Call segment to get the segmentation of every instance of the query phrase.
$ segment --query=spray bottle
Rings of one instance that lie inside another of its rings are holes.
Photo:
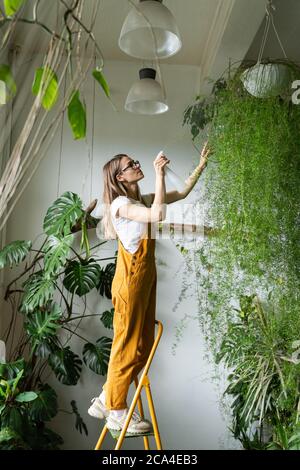
[[[185,184],[181,178],[171,169],[167,166],[164,167],[165,172],[165,176],[170,185],[179,192],[183,191],[185,187]],[[157,156],[157,158],[164,154],[163,150],[161,150]]]

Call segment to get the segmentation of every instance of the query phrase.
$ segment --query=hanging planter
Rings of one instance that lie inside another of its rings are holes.
[[[245,70],[241,75],[241,80],[248,93],[257,98],[265,98],[278,96],[284,93],[288,88],[292,79],[292,70],[288,63],[282,63],[282,60],[272,61],[264,61],[268,63],[261,63],[264,50],[270,26],[271,24],[283,53],[286,61],[288,62],[287,56],[280,39],[274,23],[273,12],[271,11],[275,9],[272,0],[268,0],[266,8],[266,23],[262,41],[257,61],[255,65]]]
[[[264,98],[278,96],[285,92],[289,87],[291,80],[291,70],[289,66],[285,64],[274,63],[264,64],[259,63],[245,70],[241,75],[241,80],[246,90],[253,96],[259,98]]]

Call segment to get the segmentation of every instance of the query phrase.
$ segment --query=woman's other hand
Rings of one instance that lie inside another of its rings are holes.
[[[163,152],[159,152],[153,163],[155,170],[156,174],[159,175],[163,175],[164,177],[165,171],[164,173],[164,168],[170,161]]]
[[[210,153],[211,155],[211,150],[208,146],[208,141],[206,141],[200,155],[199,168],[203,169],[204,168],[205,168],[207,164],[207,160]]]

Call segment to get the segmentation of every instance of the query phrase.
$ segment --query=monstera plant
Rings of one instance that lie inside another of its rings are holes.
[[[76,297],[84,300],[90,291],[95,290],[111,299],[110,288],[115,268],[115,262],[110,262],[103,269],[98,261],[104,261],[95,256],[91,256],[91,251],[106,241],[90,247],[87,228],[94,228],[99,220],[92,217],[87,210],[83,210],[80,198],[74,193],[66,192],[48,208],[43,225],[45,239],[38,249],[34,249],[31,240],[17,240],[5,246],[0,252],[0,268],[19,266],[18,275],[6,286],[5,299],[11,308],[11,315],[4,338],[5,343],[10,345],[10,352],[5,362],[0,363],[0,447],[7,449],[56,449],[62,442],[62,438],[46,427],[45,422],[51,420],[57,413],[58,408],[56,391],[44,381],[44,371],[50,369],[59,381],[67,386],[76,385],[81,375],[83,364],[97,374],[106,375],[112,340],[104,335],[95,342],[88,341],[76,332],[77,326],[82,320],[92,316],[98,316],[105,328],[112,328],[114,309],[102,313],[86,314],[86,310],[77,313],[75,306]],[[72,400],[70,413],[74,413],[76,420],[76,428],[87,433],[87,429],[77,409],[76,403]],[[69,343],[74,334],[83,341],[81,357],[72,350]],[[74,248],[74,226],[82,229],[80,250]],[[17,342],[15,338],[16,322],[19,318],[22,323],[22,333]]]

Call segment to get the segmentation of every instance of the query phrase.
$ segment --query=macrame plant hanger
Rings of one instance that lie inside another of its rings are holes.
[[[266,9],[266,19],[264,31],[262,41],[259,52],[258,57],[257,64],[260,64],[261,62],[267,39],[270,27],[271,24],[272,26],[275,34],[280,46],[283,53],[285,59],[287,59],[287,55],[284,48],[275,25],[273,13],[276,9],[276,8],[273,4],[272,0],[267,0]]]

